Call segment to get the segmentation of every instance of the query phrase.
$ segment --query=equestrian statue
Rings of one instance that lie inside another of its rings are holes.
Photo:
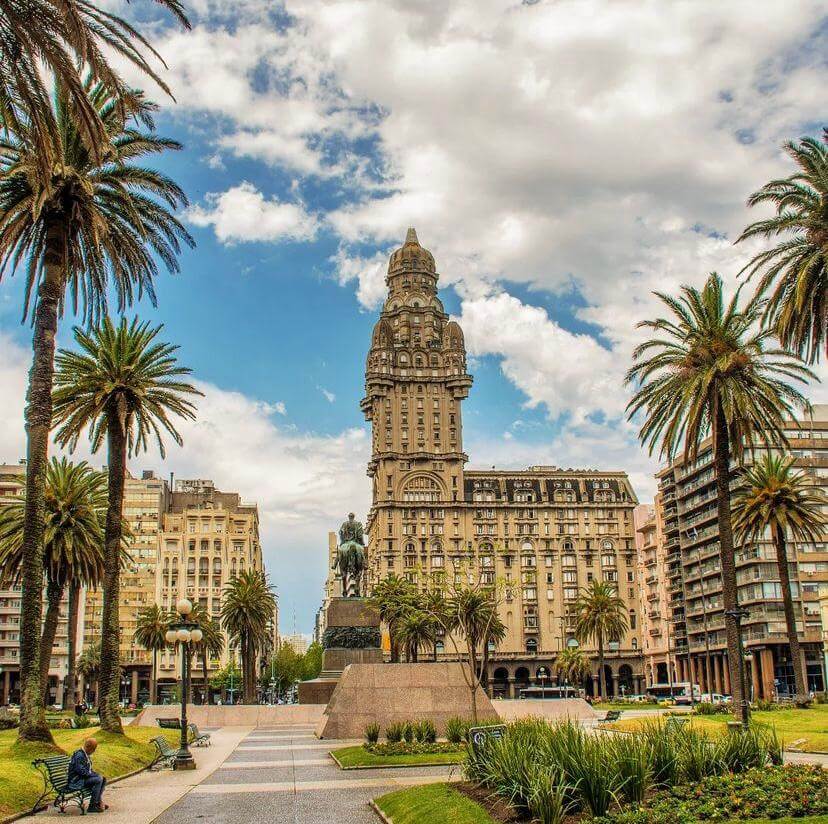
[[[347,598],[360,597],[361,584],[365,565],[365,554],[363,526],[360,522],[355,520],[355,513],[349,513],[347,521],[343,522],[339,530],[339,544],[335,562],[333,568],[339,572],[342,582],[342,595]]]

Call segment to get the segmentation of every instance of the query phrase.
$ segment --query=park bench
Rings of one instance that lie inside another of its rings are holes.
[[[606,722],[613,722],[619,720],[622,710],[610,710],[606,712],[604,720]]]
[[[211,744],[210,737],[211,739],[210,733],[201,733],[195,723],[189,723],[188,728],[190,735],[190,744],[200,747],[205,746],[210,746]]]
[[[85,814],[84,802],[91,797],[91,792],[84,788],[72,790],[68,788],[68,772],[71,759],[65,754],[32,761],[32,765],[41,772],[44,782],[44,790],[33,806],[32,813],[36,811],[47,797],[54,793],[55,797],[52,803],[63,814],[67,805],[74,802],[79,807],[81,814]]]
[[[172,729],[180,729],[180,718],[158,718],[157,720],[159,728]]]
[[[156,768],[166,766],[173,768],[178,751],[171,746],[165,737],[159,736],[150,740],[155,744],[157,751],[157,755],[150,768]]]

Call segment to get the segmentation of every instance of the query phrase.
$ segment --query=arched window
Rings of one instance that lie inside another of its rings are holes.
[[[521,552],[534,552],[534,547],[531,541],[525,540],[521,545]]]
[[[566,551],[572,551],[573,549],[573,545],[571,541],[567,540],[563,542],[563,550]]]
[[[605,550],[612,551],[614,548],[613,542],[609,540],[606,540],[602,541],[602,549]]]

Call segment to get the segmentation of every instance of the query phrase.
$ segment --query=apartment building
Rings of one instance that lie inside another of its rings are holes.
[[[162,515],[155,583],[155,601],[165,609],[172,610],[179,599],[186,597],[195,603],[201,604],[214,619],[219,620],[223,588],[227,582],[244,570],[263,570],[262,550],[260,542],[258,509],[255,504],[242,502],[239,494],[218,491],[211,480],[177,480],[166,510]],[[159,695],[162,700],[170,695],[177,678],[179,662],[173,650],[165,650],[159,657]],[[232,655],[238,660],[238,651],[226,643],[223,655],[208,662],[208,677],[227,664]],[[204,695],[205,686],[200,666],[193,670],[195,695]],[[273,614],[274,644],[278,631],[278,615]]]
[[[327,556],[327,573],[324,588],[322,604],[316,612],[313,636],[314,641],[321,644],[323,635],[327,626],[327,609],[331,598],[341,596],[341,577],[334,568],[338,549],[338,537],[336,532],[330,531],[328,535]]]
[[[639,692],[643,685],[637,566],[633,514],[637,501],[625,472],[536,466],[521,470],[467,471],[462,435],[462,406],[472,385],[461,327],[449,319],[438,296],[435,262],[411,229],[403,246],[391,255],[387,276],[388,296],[373,331],[366,367],[366,393],[361,406],[372,427],[372,454],[368,469],[373,489],[373,501],[367,524],[369,587],[392,572],[438,588],[452,576],[471,575],[482,583],[504,582],[501,615],[508,637],[492,653],[488,674],[490,690],[496,695],[517,696],[521,687],[540,682],[541,676],[553,672],[554,659],[564,647],[578,644],[574,637],[572,607],[580,589],[594,579],[615,583],[628,611],[630,630],[623,638],[610,641],[606,664],[609,689],[614,692]],[[587,647],[594,668],[583,686],[589,694],[596,692],[598,676],[596,650]],[[454,653],[446,638],[437,643],[437,656],[449,657]]]
[[[659,496],[656,502],[657,517],[662,518],[666,571],[665,590],[672,624],[678,679],[700,684],[705,691],[730,692],[724,626],[715,485],[710,444],[701,449],[696,461],[688,464],[679,458],[658,473]],[[736,570],[740,604],[749,612],[742,625],[749,676],[748,686],[753,699],[794,694],[794,683],[774,548],[769,539],[756,546],[736,547]],[[809,687],[817,692],[825,689],[826,678],[819,601],[820,586],[828,582],[828,541],[814,543],[789,541],[788,550],[798,630],[805,654]],[[828,474],[828,406],[815,406],[811,418],[790,422],[786,431],[797,466],[810,475],[815,483],[825,487]],[[731,478],[732,489],[739,483],[739,470],[734,466]]]

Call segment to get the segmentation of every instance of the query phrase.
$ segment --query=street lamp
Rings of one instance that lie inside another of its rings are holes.
[[[545,682],[549,675],[547,670],[545,667],[541,667],[538,672],[538,675],[541,681],[542,693],[542,700],[546,699],[545,698]]]
[[[180,645],[182,658],[181,671],[182,684],[181,695],[180,736],[180,748],[175,758],[174,769],[195,769],[196,765],[188,746],[187,704],[189,699],[191,644],[197,644],[202,640],[203,634],[197,623],[193,622],[189,619],[193,606],[189,599],[183,598],[176,603],[176,610],[181,619],[171,622],[165,636],[166,641],[174,646]]]

